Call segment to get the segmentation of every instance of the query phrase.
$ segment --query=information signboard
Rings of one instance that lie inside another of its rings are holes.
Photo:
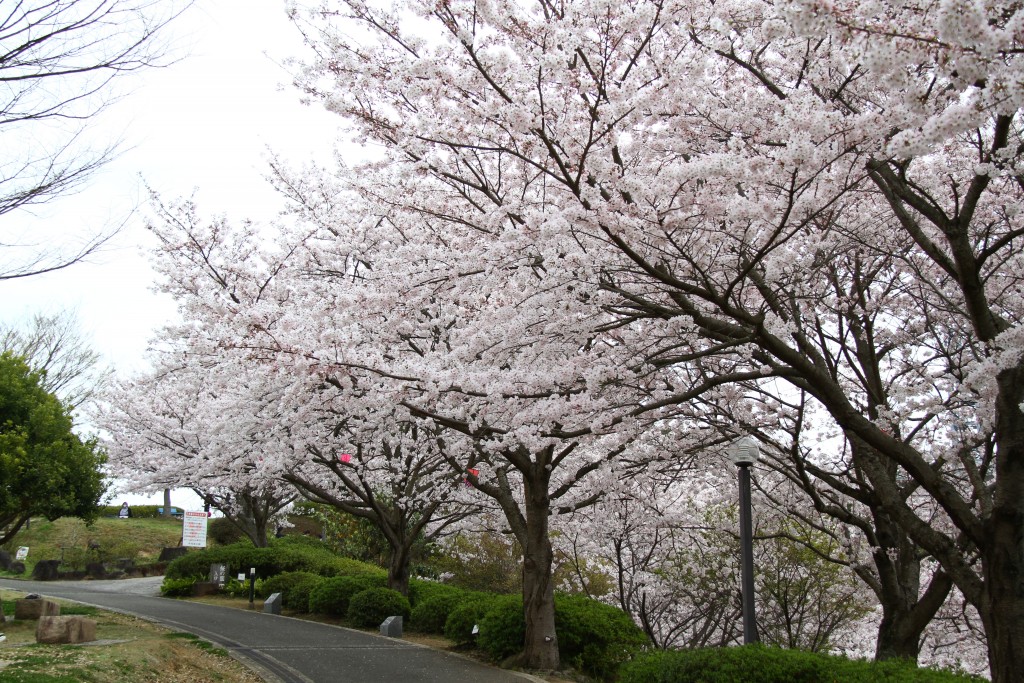
[[[207,535],[208,513],[204,511],[184,511],[183,524],[182,545],[186,547],[194,547],[205,548],[207,544]]]

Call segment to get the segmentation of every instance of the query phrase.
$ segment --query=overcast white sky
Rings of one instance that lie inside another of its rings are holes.
[[[302,106],[279,61],[302,52],[301,40],[285,16],[283,0],[200,0],[169,27],[175,53],[182,59],[162,69],[149,70],[132,82],[132,90],[104,114],[90,131],[100,145],[122,138],[122,154],[93,178],[81,192],[37,209],[32,214],[4,218],[37,226],[35,230],[74,241],[77,235],[93,234],[128,218],[128,224],[110,247],[89,262],[57,273],[0,283],[0,320],[7,322],[36,312],[74,308],[100,351],[121,371],[143,368],[142,357],[150,336],[173,312],[173,305],[150,293],[153,276],[142,249],[150,244],[141,220],[146,210],[145,183],[169,199],[196,193],[201,211],[257,220],[271,218],[279,206],[264,178],[267,147],[299,163],[332,148],[338,119],[317,106]]]
[[[303,106],[280,62],[287,57],[303,53],[298,33],[286,19],[283,0],[200,0],[168,28],[174,52],[182,58],[164,69],[150,70],[133,82],[131,91],[100,118],[90,132],[100,145],[122,138],[124,151],[80,192],[24,215],[4,218],[33,226],[32,230],[71,239],[129,220],[110,248],[85,263],[53,274],[0,282],[0,320],[7,323],[41,312],[76,309],[85,332],[120,374],[145,369],[143,357],[149,341],[174,314],[174,304],[151,293],[153,275],[143,251],[150,245],[143,223],[146,183],[169,199],[194,193],[203,213],[225,213],[234,218],[269,219],[280,206],[264,179],[267,147],[298,164],[331,150],[337,133],[337,118],[317,106]]]

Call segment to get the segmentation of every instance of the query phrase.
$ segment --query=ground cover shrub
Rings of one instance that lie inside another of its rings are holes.
[[[132,518],[155,518],[163,516],[157,511],[164,506],[152,505],[136,505],[130,507]],[[102,517],[117,517],[121,509],[121,505],[105,505],[103,506],[98,506],[98,515]],[[173,506],[180,514],[183,509],[179,507]]]
[[[399,592],[385,587],[377,587],[368,589],[355,594],[350,599],[347,614],[348,621],[353,625],[359,627],[377,627],[390,616],[401,616],[405,622],[410,617],[410,605],[408,599]]]
[[[479,623],[478,646],[493,659],[501,660],[518,653],[522,651],[525,637],[525,626],[522,597],[517,595],[503,595],[493,600],[489,609]]]
[[[261,596],[265,598],[274,593],[280,593],[283,607],[303,613],[309,612],[309,598],[313,589],[325,581],[325,577],[308,572],[286,572],[265,580],[262,586]]]
[[[347,615],[350,600],[355,594],[371,588],[386,587],[386,576],[364,575],[341,576],[326,579],[312,590],[309,597],[309,611],[314,613],[342,617]]]
[[[458,645],[475,644],[476,636],[473,632],[474,626],[477,626],[490,609],[499,596],[494,594],[474,592],[467,594],[465,599],[453,608],[450,612],[444,626],[444,636]]]
[[[555,595],[555,624],[561,662],[597,679],[612,679],[620,665],[642,650],[648,643],[646,636],[624,611],[586,597],[573,595]],[[479,623],[478,645],[493,659],[500,660],[521,652],[526,634],[521,596],[503,596],[495,601]]]
[[[225,517],[218,517],[209,520],[208,527],[208,537],[214,542],[219,545],[230,545],[238,542],[244,540],[244,534],[238,527]]]
[[[412,578],[409,583],[409,591],[408,596],[410,603],[413,608],[422,603],[441,595],[454,595],[463,597],[469,592],[464,589],[450,584],[434,581]]]
[[[195,577],[187,577],[181,578],[165,577],[160,589],[162,595],[166,597],[186,597],[191,595],[193,587],[197,580]]]
[[[560,595],[555,597],[555,618],[560,657],[564,666],[568,665],[593,677],[607,680],[614,676],[622,663],[629,660],[649,644],[647,636],[635,623],[629,615],[620,609],[580,595]]]
[[[845,683],[980,683],[983,679],[969,675],[916,667],[913,663],[900,660],[876,662],[810,652],[752,645],[739,647],[647,652],[622,665],[619,670],[619,683],[733,683],[739,681],[746,683],[816,683],[838,681]]]
[[[411,611],[409,623],[411,629],[426,633],[443,634],[447,620],[452,610],[465,600],[465,595],[460,593],[444,593],[419,602]]]
[[[208,574],[211,563],[223,563],[228,565],[228,576],[238,573],[248,573],[250,567],[255,567],[257,576],[267,578],[286,572],[303,571],[324,576],[335,576],[341,574],[367,574],[382,577],[387,573],[379,567],[335,556],[325,547],[316,540],[315,544],[287,542],[279,538],[267,548],[255,548],[248,540],[227,546],[208,548],[190,552],[174,561],[167,567],[166,576],[173,578],[193,577],[202,581]]]

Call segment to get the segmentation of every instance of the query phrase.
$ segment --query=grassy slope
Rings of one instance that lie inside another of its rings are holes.
[[[52,522],[36,517],[28,529],[23,528],[5,547],[13,556],[18,546],[26,546],[30,549],[26,566],[29,573],[36,561],[64,558],[70,562],[129,558],[140,564],[155,561],[164,547],[173,547],[179,545],[182,527],[181,520],[157,518],[132,518],[128,519],[100,518],[87,526],[82,520],[74,518],[62,518]],[[99,550],[89,550],[90,542],[99,543]]]

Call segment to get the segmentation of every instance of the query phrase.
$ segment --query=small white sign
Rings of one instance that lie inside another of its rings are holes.
[[[194,547],[205,548],[207,544],[207,534],[208,516],[205,511],[185,511],[183,518],[183,522],[182,545],[186,547]]]
[[[241,573],[237,575],[238,581],[243,582],[246,580],[246,575],[243,573]]]
[[[25,560],[27,557],[29,551],[29,547],[21,546],[16,552],[16,560]]]

